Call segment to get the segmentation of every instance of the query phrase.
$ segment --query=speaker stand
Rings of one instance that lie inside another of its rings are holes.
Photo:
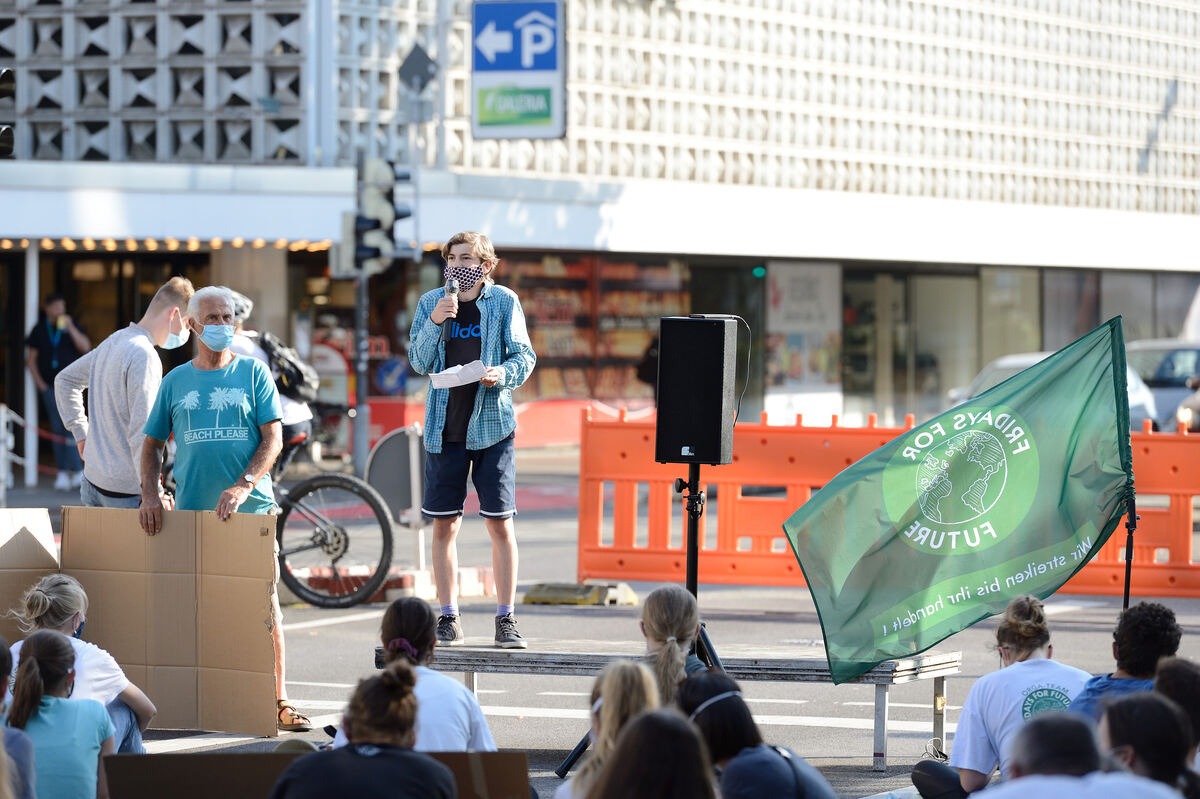
[[[688,517],[685,542],[686,556],[685,587],[698,600],[698,578],[699,524],[706,502],[705,492],[701,490],[700,475],[700,463],[689,463],[688,479],[677,478],[675,482],[675,490],[681,494],[686,490],[686,509]],[[696,656],[709,667],[723,670],[723,666],[709,637],[703,622],[695,644]]]
[[[700,463],[690,463],[687,481],[677,477],[674,486],[677,493],[685,493],[687,520],[685,543],[686,556],[685,587],[698,600],[698,574],[699,524],[706,502],[705,492],[700,488]],[[702,621],[695,645],[695,654],[708,667],[723,670],[723,666]],[[585,734],[569,755],[554,771],[557,776],[564,778],[573,766],[589,747],[590,734]]]

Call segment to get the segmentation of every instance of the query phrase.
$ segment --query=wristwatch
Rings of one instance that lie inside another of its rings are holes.
[[[248,487],[253,488],[257,482],[252,474],[247,473],[243,475],[242,479],[247,483]]]

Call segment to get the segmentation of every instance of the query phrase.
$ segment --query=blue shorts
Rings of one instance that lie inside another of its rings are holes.
[[[488,518],[505,519],[516,515],[515,494],[515,463],[514,436],[510,436],[483,450],[467,450],[464,443],[443,443],[443,451],[439,453],[426,452],[424,496],[421,512],[426,516],[436,518],[462,516],[467,490],[467,479],[469,471],[479,499],[480,515]]]

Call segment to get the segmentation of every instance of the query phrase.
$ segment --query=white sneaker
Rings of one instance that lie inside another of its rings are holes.
[[[76,471],[71,473],[71,488],[76,489],[80,488],[84,478],[83,471]]]
[[[61,491],[69,491],[71,487],[71,473],[66,471],[59,471],[54,486],[54,490]]]

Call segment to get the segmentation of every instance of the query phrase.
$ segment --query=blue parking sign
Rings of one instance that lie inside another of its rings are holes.
[[[491,0],[473,3],[473,72],[501,71],[513,72],[557,71],[560,67],[559,43],[561,36],[560,4],[552,0],[545,2],[511,2],[507,0]]]

